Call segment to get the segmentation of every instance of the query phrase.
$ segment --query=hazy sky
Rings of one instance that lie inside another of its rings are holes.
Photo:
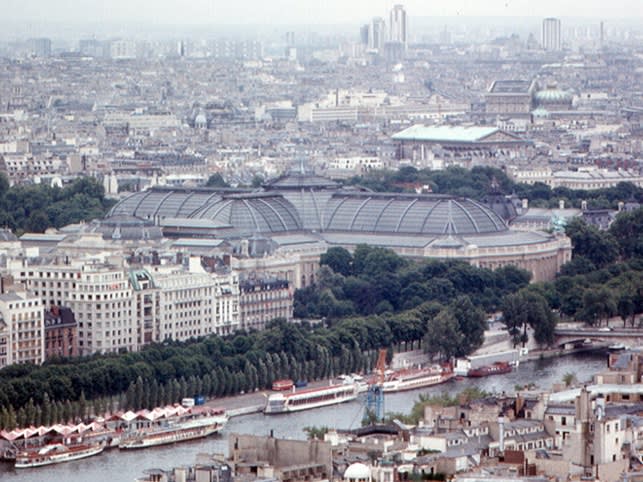
[[[410,16],[532,16],[536,17],[557,16],[563,17],[640,18],[643,14],[643,2],[639,0],[411,0],[400,2],[385,0],[119,0],[0,0],[3,21],[25,21],[41,23],[80,22],[94,23],[131,22],[153,24],[328,24],[362,23],[374,16],[384,16],[394,3],[403,3]]]

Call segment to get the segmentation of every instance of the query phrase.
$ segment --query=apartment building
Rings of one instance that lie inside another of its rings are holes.
[[[44,361],[44,327],[42,303],[38,297],[17,291],[0,294],[0,368],[7,365],[28,363],[39,364]]]
[[[67,307],[52,306],[49,310],[45,310],[44,315],[45,356],[46,359],[53,357],[73,357],[78,355],[77,324],[74,313]]]
[[[143,313],[147,317],[148,312],[157,312],[152,332],[153,341],[174,340],[186,340],[191,338],[216,334],[222,335],[229,334],[237,330],[239,326],[239,313],[238,288],[236,294],[225,278],[221,279],[206,273],[195,273],[183,271],[177,271],[172,273],[152,274],[152,280],[155,291],[153,295],[157,300],[151,309]]]
[[[10,262],[10,268],[16,281],[22,283],[31,295],[39,298],[44,306],[67,306],[74,312],[78,325],[78,349],[80,356],[98,352],[136,351],[143,342],[138,330],[138,322],[132,308],[133,293],[122,259],[114,258],[82,260],[57,259],[41,264],[34,260],[33,264],[26,260]]]
[[[259,279],[245,279],[240,284],[241,327],[246,330],[254,329],[259,330],[264,329],[267,322],[277,318],[282,318],[291,321],[293,314],[293,292],[288,281],[272,278],[263,278]]]

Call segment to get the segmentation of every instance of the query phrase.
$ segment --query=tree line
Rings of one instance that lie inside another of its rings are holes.
[[[39,423],[77,422],[90,415],[118,409],[134,410],[179,402],[183,397],[199,395],[219,397],[270,388],[274,380],[285,378],[297,380],[320,380],[346,373],[371,371],[379,349],[421,337],[421,329],[426,323],[418,312],[415,331],[409,331],[405,320],[379,319],[343,320],[332,326],[287,323],[283,320],[275,320],[262,332],[238,333],[227,338],[213,336],[187,342],[173,342],[151,345],[138,352],[94,356],[80,358],[51,360],[40,366],[28,365],[14,365],[0,369],[0,428],[8,429]]]
[[[347,183],[351,185],[358,185],[380,192],[413,192],[417,186],[428,186],[432,192],[472,198],[480,201],[489,194],[492,184],[501,194],[514,194],[522,199],[528,198],[532,207],[557,208],[560,200],[564,200],[568,207],[580,208],[582,201],[587,201],[589,209],[616,208],[618,202],[632,200],[643,203],[643,189],[632,184],[623,182],[614,187],[594,190],[578,190],[561,187],[552,188],[543,183],[536,183],[532,185],[517,183],[510,178],[504,170],[487,166],[477,166],[470,169],[454,166],[438,171],[427,169],[417,169],[411,166],[406,166],[396,170],[373,170],[361,175],[350,178]]]
[[[104,217],[115,201],[104,198],[104,189],[98,181],[90,177],[82,177],[61,188],[42,184],[23,184],[10,186],[5,174],[0,172],[0,226],[11,229],[19,235],[25,232],[42,232],[51,227],[59,228],[66,225]]]

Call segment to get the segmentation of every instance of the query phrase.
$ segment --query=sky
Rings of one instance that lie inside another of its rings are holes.
[[[365,22],[373,16],[386,16],[393,3],[403,3],[410,17],[502,16],[517,17],[549,17],[643,18],[643,5],[641,0],[412,0],[394,2],[390,0],[122,0],[0,0],[0,9],[4,21],[12,22],[55,23],[86,23],[95,24],[121,22],[157,25],[188,25],[259,24],[263,25],[312,24],[357,24]]]

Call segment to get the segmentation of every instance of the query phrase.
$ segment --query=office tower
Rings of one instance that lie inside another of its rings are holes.
[[[49,57],[51,54],[51,40],[48,38],[34,38],[28,40],[28,46],[31,56],[38,57]]]
[[[385,31],[386,29],[384,20],[380,17],[375,17],[371,22],[369,30],[369,41],[368,45],[369,49],[374,50],[381,51],[384,45],[386,33]]]
[[[542,31],[542,44],[544,49],[548,51],[559,51],[562,49],[561,32],[561,23],[559,19],[553,18],[547,18],[543,20]]]
[[[370,28],[369,24],[364,24],[360,29],[360,41],[363,45],[368,46],[369,42],[369,32]]]
[[[289,47],[294,47],[295,45],[295,33],[292,31],[288,31],[290,32],[286,32],[286,37],[285,35],[286,42],[286,46]]]
[[[406,47],[408,34],[407,27],[407,15],[403,5],[397,5],[394,6],[390,13],[389,32],[389,40],[392,42],[398,42],[404,44]]]

